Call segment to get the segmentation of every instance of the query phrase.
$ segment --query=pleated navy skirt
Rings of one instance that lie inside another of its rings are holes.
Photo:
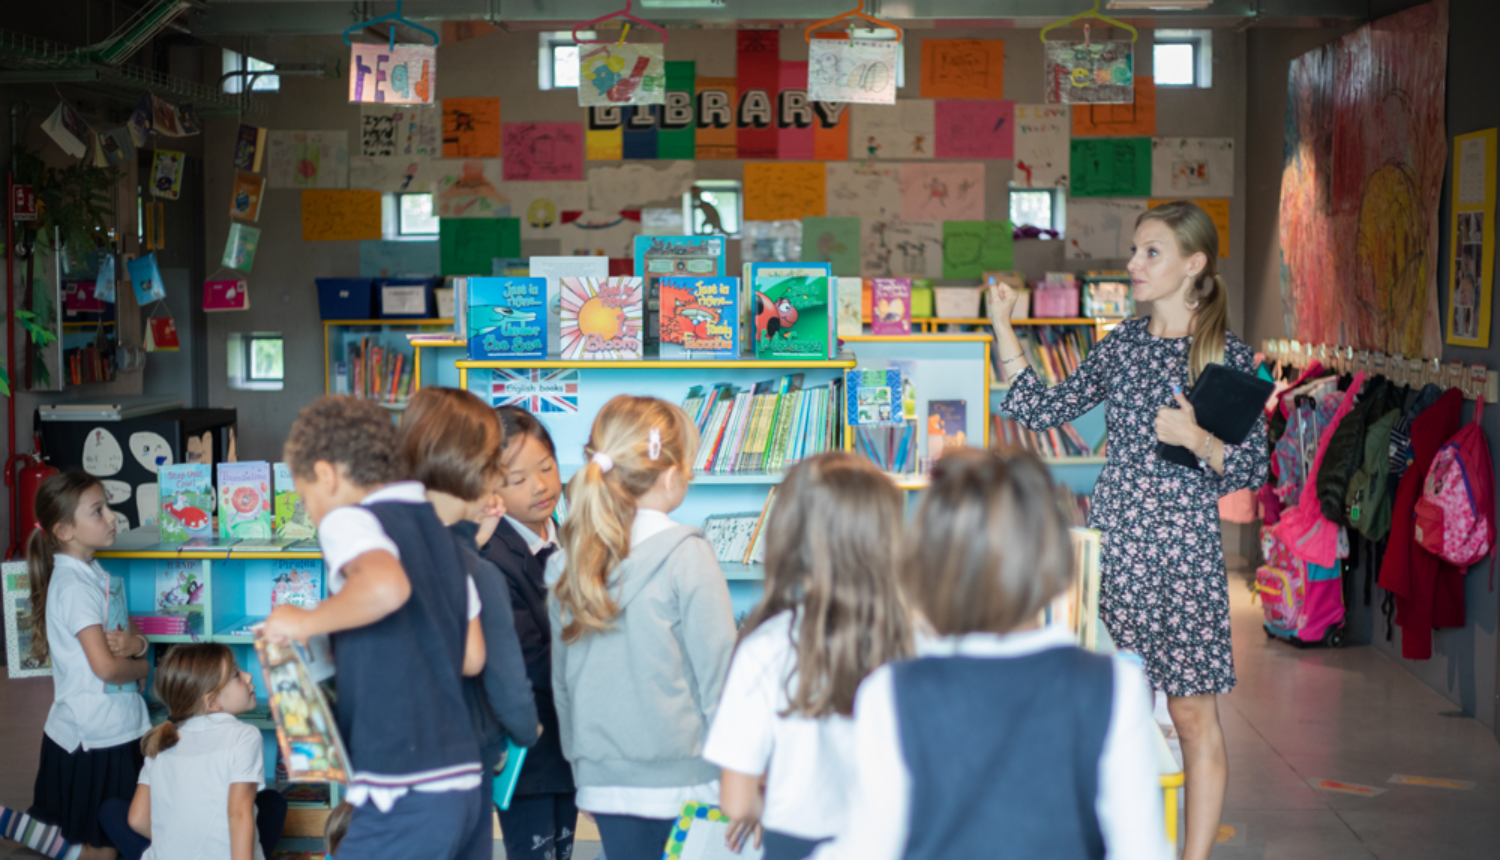
[[[98,823],[98,809],[107,798],[120,798],[129,801],[134,795],[139,774],[144,760],[139,739],[115,746],[85,751],[81,746],[70,754],[44,734],[39,767],[35,783],[33,805],[27,813],[40,821],[59,827],[65,839],[72,843],[103,847],[114,847]]]

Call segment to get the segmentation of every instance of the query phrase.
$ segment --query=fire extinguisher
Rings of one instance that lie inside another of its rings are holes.
[[[13,456],[6,464],[4,476],[6,485],[16,488],[12,502],[11,543],[6,553],[6,559],[16,559],[24,556],[26,544],[36,525],[35,501],[40,485],[46,478],[58,473],[58,469],[45,463],[37,453],[27,453]]]

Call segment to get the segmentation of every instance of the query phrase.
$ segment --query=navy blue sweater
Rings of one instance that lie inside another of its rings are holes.
[[[515,792],[519,796],[556,793],[573,793],[575,789],[571,768],[562,753],[551,680],[551,635],[547,604],[548,594],[545,582],[545,561],[533,555],[522,537],[508,521],[502,520],[495,533],[482,549],[484,556],[498,568],[508,584],[516,634],[520,643],[535,698],[537,713],[543,729],[539,743],[529,751]]]

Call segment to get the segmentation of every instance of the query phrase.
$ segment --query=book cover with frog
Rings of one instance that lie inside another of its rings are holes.
[[[740,352],[739,323],[739,278],[708,278],[670,277],[662,279],[660,285],[661,316],[660,321],[661,359],[737,358]]]
[[[247,462],[218,464],[219,537],[223,539],[245,540],[250,539],[268,539],[272,537],[271,496],[271,469],[268,461]]]

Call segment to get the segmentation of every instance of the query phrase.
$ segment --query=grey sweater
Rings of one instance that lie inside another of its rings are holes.
[[[579,786],[669,787],[698,785],[718,778],[718,769],[700,758],[728,668],[736,636],[728,587],[711,545],[695,527],[677,526],[641,542],[610,575],[609,588],[621,611],[611,631],[589,634],[569,645],[562,642],[563,621],[557,600],[548,599],[552,634],[553,684],[562,748]],[[561,551],[549,559],[546,580],[550,588],[560,579],[566,562]]]

